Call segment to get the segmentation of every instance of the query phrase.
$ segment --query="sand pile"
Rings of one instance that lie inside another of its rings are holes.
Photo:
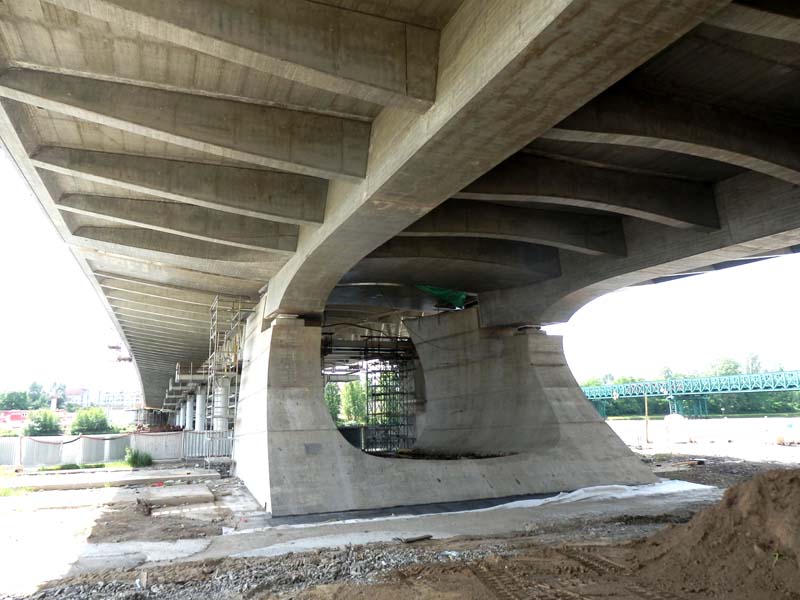
[[[640,575],[666,589],[700,593],[708,597],[755,600],[776,600],[780,598],[800,598],[800,468],[767,472],[728,489],[720,503],[699,513],[688,523],[670,527],[637,544],[636,551]]]

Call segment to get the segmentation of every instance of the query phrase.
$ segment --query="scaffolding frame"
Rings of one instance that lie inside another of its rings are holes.
[[[389,453],[411,448],[415,441],[415,413],[416,401],[415,378],[415,363],[416,355],[410,339],[405,337],[365,336],[364,341],[363,362],[366,374],[366,394],[367,422],[364,438],[364,450],[368,452]]]
[[[209,356],[206,363],[207,376],[206,429],[212,428],[214,415],[214,391],[223,378],[227,378],[230,383],[227,412],[228,420],[228,430],[232,429],[235,422],[240,380],[240,364],[245,321],[252,308],[239,297],[229,297],[216,295],[209,311],[210,322],[209,337]]]

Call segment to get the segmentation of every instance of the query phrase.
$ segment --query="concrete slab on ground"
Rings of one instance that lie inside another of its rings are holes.
[[[4,478],[0,479],[0,488],[30,488],[36,490],[71,490],[123,486],[146,485],[162,482],[177,481],[194,482],[220,479],[219,473],[213,470],[190,468],[176,469],[136,470],[128,471],[94,471],[86,473],[77,473],[73,472],[64,474],[59,472],[52,473],[30,474]]]
[[[182,505],[214,503],[214,495],[205,484],[188,484],[158,487],[124,488],[94,488],[75,490],[48,490],[21,495],[0,498],[0,512],[26,510],[59,509],[135,504],[139,499],[146,500],[154,507],[173,507]]]

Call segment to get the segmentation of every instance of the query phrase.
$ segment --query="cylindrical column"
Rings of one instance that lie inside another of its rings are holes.
[[[214,388],[213,405],[213,412],[212,427],[214,431],[227,431],[228,427],[228,400],[230,388],[230,380],[227,378],[221,378],[218,385]]]
[[[179,427],[183,427],[185,424],[185,406],[183,402],[181,402],[178,409],[176,425]]]
[[[190,395],[187,399],[185,407],[185,414],[184,429],[189,430],[193,429],[194,425],[194,417],[195,397]]]
[[[198,431],[204,431],[206,427],[206,386],[202,386],[197,390],[196,397],[196,404],[194,428]]]

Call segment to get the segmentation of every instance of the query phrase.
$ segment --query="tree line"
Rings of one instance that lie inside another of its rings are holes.
[[[55,396],[58,408],[69,408],[66,401],[66,385],[58,383],[53,384],[48,392],[45,392],[44,387],[37,382],[33,382],[26,391],[13,391],[0,393],[0,410],[34,410],[50,408],[51,404],[51,399]]]
[[[709,414],[721,415],[726,414],[757,414],[800,413],[800,392],[796,391],[763,392],[699,395],[694,397],[701,398],[705,397]],[[711,376],[729,376],[743,374],[764,373],[758,355],[750,355],[744,365],[728,357],[717,362],[705,373],[682,374],[666,367],[662,372],[662,379],[675,379]],[[620,398],[616,400],[607,400],[606,411],[607,416],[644,416],[644,398]],[[618,377],[608,374],[602,377],[593,378],[581,383],[583,387],[641,382],[646,379],[626,376]],[[669,402],[664,396],[648,398],[648,412],[653,415],[669,415]]]
[[[364,425],[367,421],[367,398],[366,389],[363,383],[357,380],[348,382],[340,386],[338,383],[327,383],[324,392],[325,402],[332,417],[337,425]]]

